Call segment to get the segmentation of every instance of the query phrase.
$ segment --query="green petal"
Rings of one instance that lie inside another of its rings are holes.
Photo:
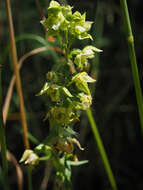
[[[81,50],[79,49],[73,49],[70,53],[69,58],[72,58],[73,55],[77,55],[81,53]]]
[[[91,51],[92,50],[96,52],[101,52],[103,51],[93,46],[87,46],[82,50],[85,51]]]
[[[88,39],[88,38],[92,40],[93,40],[92,36],[89,34],[85,32],[81,34],[77,37],[79,40]]]
[[[96,80],[89,76],[86,72],[82,72],[81,75],[81,77],[84,82],[91,83],[96,81]]]
[[[86,30],[83,26],[77,25],[76,24],[75,31],[78,35],[79,34],[84,33]]]
[[[62,8],[62,12],[65,18],[67,18],[71,16],[72,16],[72,8],[74,8],[68,5],[67,6],[63,6]]]
[[[61,7],[59,3],[56,1],[51,1],[49,6],[48,9],[48,16],[52,15],[51,16],[58,14],[59,11],[61,11]]]
[[[62,89],[67,96],[72,97],[73,97],[69,90],[65,87],[62,87]]]
[[[85,30],[88,31],[90,30],[93,23],[94,22],[86,21],[84,25]]]
[[[88,82],[86,83],[91,82],[89,83],[94,82],[97,80],[95,80],[89,76],[86,72],[82,72],[80,73],[79,73],[72,78],[73,81],[79,81]]]
[[[52,26],[53,31],[54,30],[58,30],[60,26],[60,22],[57,23]]]
[[[77,21],[76,22],[81,20],[82,17],[81,16],[80,12],[76,11],[72,16],[73,21]]]
[[[81,17],[82,22],[84,23],[86,18],[86,13],[83,13]]]
[[[70,23],[69,21],[65,20],[62,22],[61,23],[60,28],[63,32],[64,31],[68,30]]]
[[[72,166],[78,166],[88,163],[88,160],[84,160],[82,161],[67,161],[67,165]]]
[[[61,8],[60,4],[56,1],[54,1],[52,0],[49,5],[48,10],[52,8]]]
[[[46,93],[50,86],[49,83],[46,82],[40,92],[37,94],[35,95],[37,96],[44,95],[42,94]]]
[[[77,88],[83,92],[88,93],[86,94],[90,94],[90,91],[86,82],[81,81],[77,81],[76,84]]]
[[[86,56],[83,56],[80,54],[76,56],[74,62],[80,70],[83,70],[83,66],[87,63],[87,61],[85,57]]]

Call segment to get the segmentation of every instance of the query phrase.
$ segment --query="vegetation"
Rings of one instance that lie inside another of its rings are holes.
[[[17,0],[13,2],[6,0],[6,7],[3,1],[0,7],[0,37],[1,41],[0,48],[0,131],[1,152],[0,179],[0,189],[30,189],[58,189],[107,189],[142,189],[142,136],[141,132],[142,126],[143,103],[142,94],[142,68],[140,64],[142,48],[141,25],[141,18],[139,14],[141,10],[141,2],[128,2],[128,7],[126,0],[120,0],[120,4],[113,1],[108,2],[91,0],[87,1],[48,1],[43,0],[25,1],[21,4]],[[122,29],[125,29],[125,37]],[[16,84],[16,92],[13,85]],[[136,7],[137,13],[133,12]],[[128,50],[126,45],[127,38]],[[129,63],[131,61],[131,69]]]

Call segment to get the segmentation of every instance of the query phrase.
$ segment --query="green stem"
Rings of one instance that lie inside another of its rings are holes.
[[[101,157],[103,161],[105,168],[106,171],[111,185],[113,190],[117,190],[117,187],[115,179],[111,168],[109,163],[107,155],[105,151],[104,146],[103,144],[99,133],[95,122],[91,111],[89,108],[87,111],[86,109],[86,113],[88,117],[91,127],[92,131],[94,135],[95,140],[96,140],[99,151],[101,155]]]
[[[32,170],[31,166],[27,166],[27,172],[28,186],[28,190],[32,190],[33,189],[32,180]]]
[[[120,0],[121,10],[122,10],[122,14],[124,25],[125,30],[127,39],[129,55],[132,71],[133,78],[134,82],[135,89],[137,102],[139,113],[141,126],[142,134],[143,132],[143,98],[140,84],[138,68],[137,66],[136,55],[134,45],[134,38],[132,32],[128,10],[128,8],[126,0]]]
[[[4,189],[7,190],[9,189],[8,180],[8,165],[6,155],[6,145],[5,132],[3,122],[2,106],[2,84],[1,77],[2,79],[1,75],[2,73],[1,68],[1,64],[0,67],[0,135],[1,151],[2,163],[3,169],[3,173]]]

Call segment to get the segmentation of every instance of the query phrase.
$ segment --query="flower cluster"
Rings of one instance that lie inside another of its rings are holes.
[[[92,102],[92,97],[87,83],[92,83],[96,81],[88,75],[85,69],[89,63],[88,60],[94,58],[95,52],[101,52],[101,50],[93,46],[85,46],[82,50],[78,49],[71,49],[71,46],[74,39],[82,40],[88,38],[92,40],[91,34],[87,34],[91,27],[92,22],[86,21],[86,14],[81,14],[77,11],[72,14],[72,7],[68,5],[61,5],[55,1],[51,1],[48,10],[48,18],[41,21],[45,28],[48,36],[52,35],[56,36],[62,40],[62,46],[65,57],[65,63],[61,64],[61,65],[58,71],[54,69],[46,74],[46,81],[41,90],[36,96],[46,96],[49,106],[45,118],[49,120],[50,128],[49,135],[44,142],[37,146],[34,151],[29,151],[24,154],[21,160],[25,162],[25,164],[29,164],[33,165],[38,163],[41,160],[50,160],[53,165],[56,169],[56,176],[59,183],[63,185],[62,189],[70,189],[71,171],[71,165],[78,165],[86,163],[88,161],[79,161],[74,153],[74,145],[78,146],[80,150],[83,150],[79,141],[74,137],[77,137],[77,133],[73,129],[73,124],[78,121],[80,116],[80,112],[87,109],[91,106]],[[39,155],[36,158],[35,154]]]
[[[72,7],[68,5],[61,6],[58,2],[52,0],[48,8],[48,18],[40,22],[44,25],[48,32],[48,35],[54,35],[54,36],[58,35],[62,32],[68,31],[72,36],[74,38],[80,39],[80,40],[88,38],[92,39],[91,35],[87,33],[90,29],[93,22],[85,21],[86,15],[85,13],[81,15],[80,12],[76,11],[77,12],[72,13]]]

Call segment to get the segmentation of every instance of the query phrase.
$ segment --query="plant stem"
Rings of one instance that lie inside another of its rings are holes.
[[[134,82],[135,89],[137,102],[139,113],[140,120],[142,133],[143,133],[143,98],[141,88],[140,82],[138,69],[137,65],[135,49],[134,44],[134,38],[132,32],[128,10],[128,8],[126,0],[120,0],[120,2],[122,14],[123,21],[126,35],[127,39],[129,55],[132,71],[133,78]]]
[[[32,170],[31,166],[27,166],[27,176],[28,186],[28,190],[32,190],[33,189],[32,184]]]
[[[117,190],[117,187],[115,179],[111,168],[109,163],[107,155],[105,151],[104,146],[103,144],[99,133],[95,122],[91,111],[89,108],[87,111],[86,109],[86,113],[88,117],[91,127],[92,131],[94,135],[95,140],[96,140],[99,151],[101,155],[101,157],[103,161],[105,168],[106,171],[110,182],[111,186],[113,190]]]
[[[17,50],[16,49],[15,39],[13,23],[11,9],[10,2],[9,0],[5,0],[6,2],[6,6],[8,17],[9,26],[9,30],[10,40],[11,50],[13,65],[14,73],[16,77],[16,83],[17,91],[19,99],[20,109],[21,117],[21,121],[23,129],[24,140],[25,148],[28,149],[30,148],[28,137],[28,132],[26,119],[24,107],[23,93],[22,92],[21,81],[18,66]],[[27,170],[28,174],[28,189],[30,190],[32,189],[32,185],[31,177],[29,177],[31,174],[29,167]]]
[[[6,154],[6,143],[5,132],[3,122],[2,106],[2,80],[1,82],[2,76],[1,78],[2,70],[1,72],[2,67],[0,64],[0,135],[1,151],[2,163],[3,169],[3,173],[4,189],[7,190],[9,189],[8,180],[8,166]]]
[[[16,78],[16,83],[17,91],[19,99],[20,108],[21,116],[22,126],[23,124],[24,136],[25,148],[29,149],[28,132],[27,128],[27,124],[25,114],[24,107],[24,103],[22,91],[21,82],[19,72],[18,65],[17,52],[15,42],[14,30],[13,25],[11,9],[9,0],[6,0],[7,9],[9,25],[10,39],[11,47],[11,51],[13,63],[13,67]]]

